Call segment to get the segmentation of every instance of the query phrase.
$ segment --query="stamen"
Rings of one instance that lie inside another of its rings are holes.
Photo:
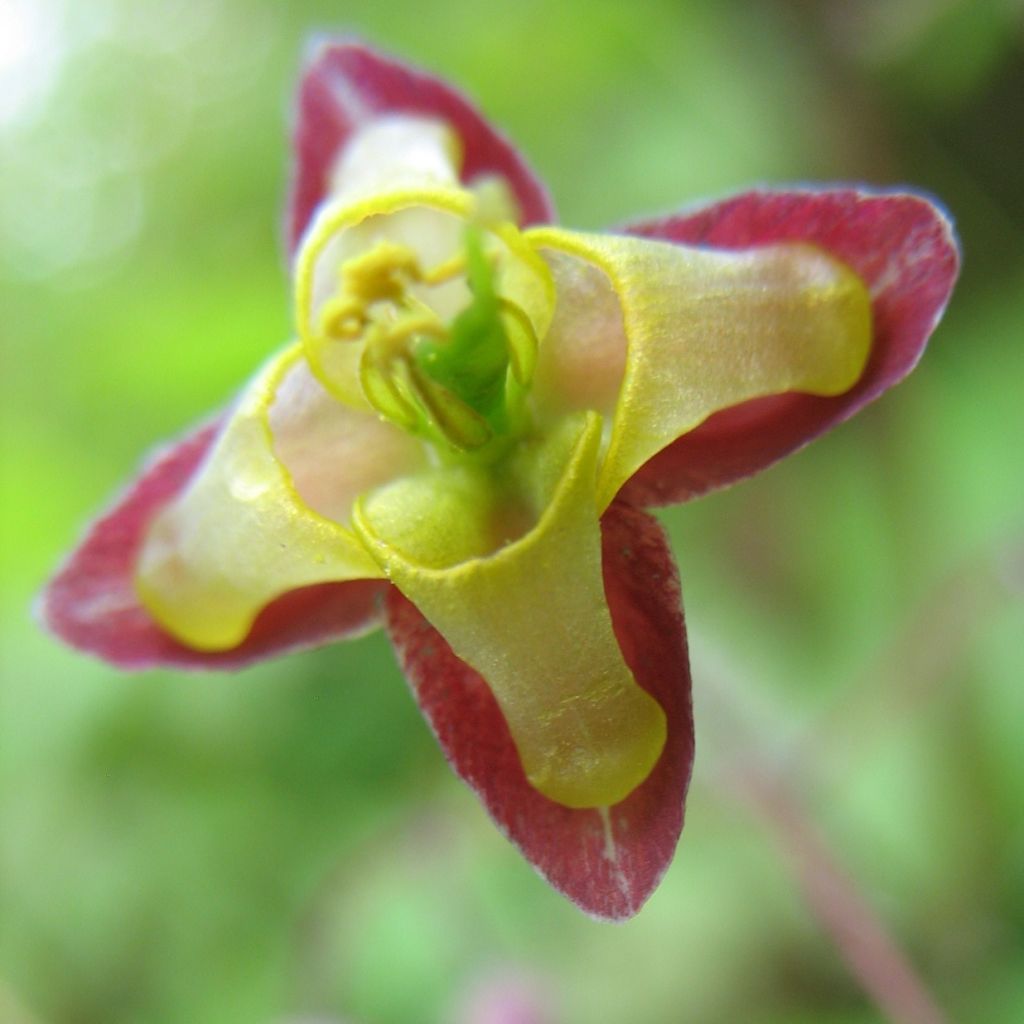
[[[464,274],[466,266],[466,259],[464,254],[460,252],[454,255],[447,260],[439,264],[430,270],[421,272],[420,280],[425,284],[434,285],[443,284]]]
[[[367,328],[374,306],[386,303],[397,305],[404,304],[409,284],[421,281],[423,277],[417,255],[409,247],[382,239],[368,251],[345,262],[339,270],[339,292],[324,304],[317,319],[320,336],[331,341],[358,341]]]
[[[498,296],[499,317],[503,326],[508,344],[509,365],[516,382],[524,386],[528,385],[533,376],[536,364],[539,341],[531,321],[524,311],[510,300],[502,296]]]
[[[342,265],[340,273],[340,289],[342,295],[351,297],[365,306],[381,301],[399,302],[404,296],[408,283],[421,280],[421,273],[417,255],[407,246],[382,239],[371,249],[362,255],[349,259]]]
[[[367,326],[364,306],[344,295],[338,295],[327,301],[320,312],[318,327],[321,335],[332,340],[341,341],[357,340]]]
[[[359,379],[364,394],[369,402],[382,416],[414,434],[423,434],[425,425],[422,414],[417,407],[415,389],[411,384],[408,359],[403,357],[384,359],[368,348],[363,354],[359,367]]]
[[[409,297],[404,303],[405,307],[398,316],[386,325],[387,345],[393,350],[400,348],[407,350],[412,339],[419,337],[430,337],[442,340],[447,337],[447,329],[436,313],[423,303]]]
[[[345,261],[338,270],[338,291],[320,306],[312,348],[320,366],[340,364],[328,351],[335,345],[357,343],[353,361],[340,362],[356,371],[362,397],[384,417],[449,451],[467,453],[482,449],[497,437],[520,429],[525,413],[525,397],[534,369],[538,339],[533,324],[524,309],[500,290],[509,270],[502,262],[505,241],[478,223],[469,223],[461,249],[425,271],[418,253],[407,245],[383,238],[364,252]],[[429,303],[432,289],[463,280],[472,297],[449,323]]]

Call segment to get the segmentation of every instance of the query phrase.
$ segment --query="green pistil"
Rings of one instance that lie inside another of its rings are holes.
[[[489,428],[489,439],[506,434],[510,428],[509,390],[510,343],[501,315],[501,304],[495,288],[495,272],[484,252],[479,228],[469,227],[466,233],[466,274],[472,298],[468,306],[459,313],[448,328],[447,337],[440,341],[427,337],[419,338],[413,349],[414,364],[441,389],[435,393],[443,404],[459,403],[476,414]],[[479,442],[466,444],[470,437],[448,437],[458,448],[471,449],[480,446]]]
[[[487,461],[500,455],[526,428],[525,400],[536,357],[537,337],[527,316],[512,299],[500,293],[494,259],[486,253],[483,230],[474,224],[467,227],[463,253],[428,271],[422,270],[414,253],[404,245],[384,240],[341,267],[339,292],[320,311],[322,344],[362,343],[358,372],[362,394],[380,414],[406,430],[432,443],[445,459],[466,455]],[[472,298],[448,325],[443,322],[429,303],[411,293],[411,286],[427,289],[444,284],[463,274]]]

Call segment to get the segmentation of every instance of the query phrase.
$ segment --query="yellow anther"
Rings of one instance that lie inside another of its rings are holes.
[[[464,253],[458,252],[448,259],[429,270],[421,272],[421,281],[432,286],[444,283],[464,274],[466,262]]]
[[[417,337],[428,336],[443,339],[447,336],[446,328],[434,312],[424,307],[421,311],[417,309],[400,312],[398,316],[384,315],[373,317],[364,335],[365,357],[372,359],[381,366],[387,365],[390,361],[409,356],[410,340]]]
[[[337,295],[324,303],[319,315],[319,332],[322,336],[335,340],[357,340],[365,329],[367,321],[365,305],[345,295]]]
[[[360,304],[364,307],[383,301],[397,302],[401,300],[409,283],[421,280],[422,276],[417,255],[408,246],[382,239],[366,253],[348,260],[341,266],[340,281],[340,295]]]
[[[372,317],[372,307],[381,303],[405,305],[408,285],[423,280],[417,255],[405,245],[382,240],[367,252],[346,261],[340,268],[338,292],[323,304],[318,317],[318,327],[321,338],[339,341],[355,341],[360,339]]]

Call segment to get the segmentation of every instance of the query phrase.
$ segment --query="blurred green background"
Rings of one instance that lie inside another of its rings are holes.
[[[850,974],[800,883],[800,849],[745,780],[781,779],[954,1020],[995,1024],[1024,1020],[1024,110],[1024,10],[1013,0],[764,0],[393,2],[213,0],[0,0],[0,558],[0,1020],[4,1024],[533,1022],[871,1022],[886,1019]],[[156,441],[179,432],[224,400],[291,328],[280,232],[290,94],[308,33],[348,30],[460,84],[521,146],[550,185],[565,223],[592,228],[758,183],[826,180],[913,183],[942,197],[959,222],[966,269],[949,313],[914,377],[851,423],[759,478],[664,516],[677,551],[693,646],[699,757],[683,840],[663,885],[637,919],[621,927],[593,923],[547,889],[502,839],[435,749],[381,635],[228,675],[120,674],[57,645],[30,621],[31,598],[73,539]]]

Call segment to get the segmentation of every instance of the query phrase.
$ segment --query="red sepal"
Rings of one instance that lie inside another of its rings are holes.
[[[875,336],[870,361],[858,385],[844,394],[829,398],[791,394],[756,400],[720,412],[652,458],[622,489],[625,499],[645,506],[681,502],[759,471],[848,417],[902,379],[915,366],[948,301],[958,271],[959,253],[952,226],[944,214],[924,198],[905,193],[878,193],[847,189],[831,191],[750,192],[694,211],[626,227],[629,233],[676,242],[733,250],[786,241],[811,242],[844,261],[862,277],[871,293]]]
[[[216,435],[217,424],[202,427],[155,458],[109,512],[97,521],[41,595],[39,610],[42,621],[64,641],[122,668],[134,670],[159,666],[233,669],[291,650],[315,646],[372,628],[380,620],[382,592],[391,585],[377,580],[323,584],[292,591],[262,610],[245,642],[230,651],[209,654],[187,648],[162,631],[138,602],[132,581],[136,557],[147,526],[157,511],[183,489]]]
[[[469,101],[439,79],[383,56],[357,43],[327,43],[318,45],[304,70],[299,88],[294,136],[295,168],[291,188],[288,219],[289,249],[294,251],[309,220],[324,194],[333,164],[352,131],[370,118],[390,114],[415,114],[447,121],[459,137],[463,148],[462,178],[466,183],[483,174],[498,173],[505,178],[519,203],[523,225],[554,221],[553,207],[544,187],[510,143],[495,131]]]
[[[668,738],[662,756],[649,777],[623,801],[608,810],[612,838],[609,843],[600,811],[569,809],[546,798],[528,784],[503,716],[484,679],[454,655],[444,639],[396,589],[388,594],[387,625],[412,691],[456,773],[474,789],[499,827],[551,885],[594,917],[619,921],[635,914],[653,891],[672,858],[683,823],[685,797],[693,762],[694,742],[688,661],[677,574],[664,533],[652,516],[617,501],[602,518],[604,582],[615,631],[625,659],[639,683],[659,701],[668,718]]]

